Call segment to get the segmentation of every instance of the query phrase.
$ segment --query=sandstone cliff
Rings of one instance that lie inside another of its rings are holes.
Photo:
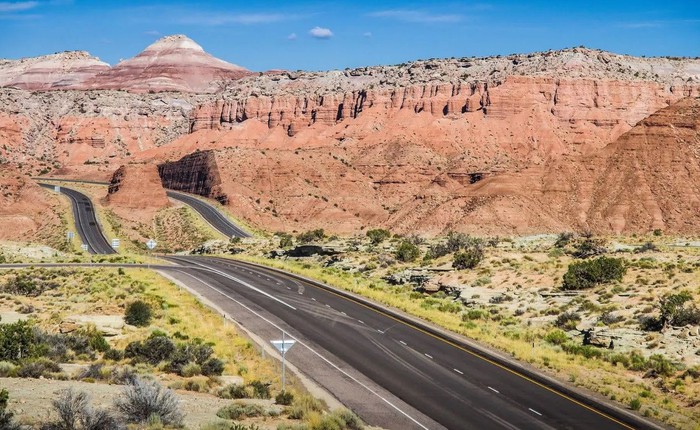
[[[114,172],[104,202],[122,216],[128,218],[133,218],[130,214],[136,211],[143,217],[143,212],[152,214],[161,209],[171,205],[161,184],[156,166],[147,164],[131,164],[122,166]]]

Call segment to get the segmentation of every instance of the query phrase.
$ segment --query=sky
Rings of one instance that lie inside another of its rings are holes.
[[[417,59],[499,55],[561,49],[580,45],[630,55],[700,57],[700,0],[643,0],[569,1],[565,0],[399,1],[278,1],[274,0],[182,1],[147,2],[139,1],[24,0],[20,1],[0,1],[0,58],[14,59],[72,50],[84,50],[111,64],[134,56],[161,37],[173,34],[186,34],[215,57],[258,71],[273,69],[302,70],[324,70],[399,63]]]

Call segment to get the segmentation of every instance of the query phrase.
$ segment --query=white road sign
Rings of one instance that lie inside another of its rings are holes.
[[[67,232],[66,236],[69,241],[73,239],[74,237],[74,232],[70,231],[67,231]]]
[[[89,247],[88,248],[88,244],[82,244],[81,247],[83,251],[88,251]]]
[[[272,340],[271,342],[275,347],[278,351],[284,355],[288,351],[289,351],[296,341],[294,340]]]
[[[55,187],[54,185],[54,190],[56,193],[60,193],[60,186],[56,185]]]
[[[146,246],[151,250],[152,250],[156,247],[157,243],[155,240],[151,239],[146,242]]]
[[[113,240],[112,238],[111,244],[112,248],[117,249],[120,247],[120,239],[116,238],[114,238]]]

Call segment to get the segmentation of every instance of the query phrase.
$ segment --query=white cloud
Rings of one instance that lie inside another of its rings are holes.
[[[374,35],[370,32],[366,32],[362,34],[364,35],[362,36],[369,38],[373,36]]]
[[[29,10],[35,8],[40,4],[36,1],[25,1],[23,2],[0,2],[0,13],[11,12],[16,12]]]
[[[162,34],[159,31],[155,30],[149,30],[144,32],[145,35],[155,36],[159,36]]]
[[[297,35],[296,33],[292,33],[287,36],[288,41],[289,40],[295,40],[297,39]]]
[[[310,35],[315,38],[322,39],[328,39],[332,37],[333,35],[332,31],[330,29],[316,26],[318,27],[316,27],[312,28],[309,32]]]
[[[461,21],[463,17],[457,14],[434,14],[426,11],[418,10],[413,10],[398,9],[394,10],[386,10],[374,12],[369,14],[369,17],[393,19],[405,22],[420,23],[453,23]]]

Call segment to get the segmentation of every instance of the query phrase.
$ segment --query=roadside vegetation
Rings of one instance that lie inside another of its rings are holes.
[[[7,383],[7,391],[0,391],[0,428],[80,429],[162,428],[255,429],[266,427],[298,429],[363,428],[359,420],[347,411],[328,412],[324,404],[309,396],[297,379],[288,374],[288,391],[281,392],[277,364],[261,356],[259,348],[239,333],[236,327],[202,304],[189,294],[153,272],[134,269],[34,269],[0,271],[0,381],[25,380],[24,384]],[[30,403],[43,390],[51,399],[50,403]],[[59,390],[36,379],[52,380],[65,385]],[[31,407],[42,407],[43,414]]]
[[[636,238],[599,238],[589,234],[565,234],[512,239],[480,238],[454,232],[431,241],[415,236],[401,236],[373,228],[364,234],[349,239],[329,238],[309,231],[295,236],[279,233],[270,239],[246,244],[236,258],[284,269],[348,290],[442,326],[505,352],[569,383],[595,391],[630,409],[679,428],[694,428],[700,417],[700,329],[699,290],[700,254],[697,248],[683,246],[684,242],[658,235]],[[331,256],[292,257],[284,254],[314,235],[314,243],[341,252]]]

